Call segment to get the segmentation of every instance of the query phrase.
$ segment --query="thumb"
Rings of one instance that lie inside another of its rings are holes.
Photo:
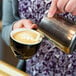
[[[38,28],[37,24],[32,24],[31,28],[33,29],[37,29]]]
[[[57,10],[57,1],[59,0],[52,0],[52,3],[48,11],[48,17],[53,17]]]

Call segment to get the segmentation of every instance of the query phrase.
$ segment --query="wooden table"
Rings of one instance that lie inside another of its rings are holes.
[[[0,76],[31,76],[26,73],[16,68],[11,65],[6,63],[7,62],[1,61],[0,62]]]

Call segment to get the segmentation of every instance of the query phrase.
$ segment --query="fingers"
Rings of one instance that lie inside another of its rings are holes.
[[[52,0],[52,2],[51,6],[48,11],[48,17],[53,17],[57,10],[57,1],[59,0]]]
[[[52,0],[52,2],[51,6],[48,11],[48,17],[53,17],[55,13],[61,13],[68,12],[74,14],[72,15],[76,15],[76,0]]]
[[[33,23],[30,21],[24,21],[23,24],[25,28],[31,29],[31,27]]]
[[[63,0],[58,0],[57,5],[58,10],[61,12],[65,12],[65,7],[69,1],[70,0],[65,0],[61,1]]]
[[[75,10],[76,12],[76,0],[69,0],[69,1],[66,6],[65,9],[66,12],[70,12],[71,13]]]
[[[13,26],[13,31],[15,29],[24,28],[33,29],[37,29],[37,25],[35,24],[30,20],[26,19],[24,19],[17,21]]]
[[[30,20],[25,20],[27,21],[23,21],[25,22],[23,23],[25,28],[32,29],[37,29],[37,25],[35,24]]]
[[[17,21],[13,26],[13,30],[21,28],[23,28],[23,24],[19,21]]]
[[[32,24],[31,29],[37,29],[38,28],[37,24]]]
[[[72,14],[76,16],[76,8],[72,13]]]

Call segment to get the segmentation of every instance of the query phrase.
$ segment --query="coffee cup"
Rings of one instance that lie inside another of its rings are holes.
[[[27,59],[33,56],[37,51],[37,50],[39,47],[42,40],[42,36],[41,35],[38,31],[32,29],[28,29],[22,28],[20,29],[18,29],[11,31],[10,36],[10,46],[12,51],[17,58],[22,59]]]

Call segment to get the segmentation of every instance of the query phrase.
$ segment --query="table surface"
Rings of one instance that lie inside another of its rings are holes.
[[[28,74],[20,70],[9,64],[3,61],[0,61],[0,76],[30,76]]]

